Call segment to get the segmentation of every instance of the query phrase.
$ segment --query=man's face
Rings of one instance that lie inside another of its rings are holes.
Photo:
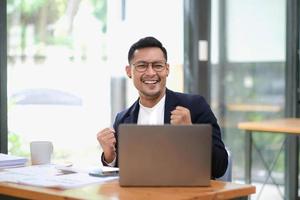
[[[156,47],[148,47],[146,48],[138,49],[134,52],[133,59],[130,61],[130,65],[126,66],[126,72],[128,76],[132,78],[135,86],[139,92],[141,100],[145,99],[150,100],[158,100],[164,95],[166,86],[166,79],[169,73],[169,65],[167,64],[161,49]]]

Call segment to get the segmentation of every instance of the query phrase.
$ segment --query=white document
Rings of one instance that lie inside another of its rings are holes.
[[[65,174],[60,171],[56,169],[55,165],[37,165],[35,166],[31,166],[19,168],[9,169],[0,172],[0,182],[10,182],[29,185],[35,186],[56,188],[67,189],[79,187],[91,184],[99,183],[107,181],[112,180],[118,179],[118,177],[94,177],[90,176],[86,173],[81,172],[73,173],[69,173]]]
[[[0,169],[5,168],[21,166],[24,166],[28,160],[27,158],[23,157],[22,157],[11,155],[0,153]]]

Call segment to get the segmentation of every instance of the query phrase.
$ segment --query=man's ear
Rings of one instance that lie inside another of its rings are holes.
[[[131,66],[127,65],[125,69],[126,71],[127,76],[130,78],[132,78],[131,70]]]
[[[167,73],[167,77],[169,74],[169,66],[168,62],[166,67]]]

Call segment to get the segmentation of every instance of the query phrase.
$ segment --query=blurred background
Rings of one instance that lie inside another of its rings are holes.
[[[207,37],[210,41],[208,52],[208,64],[203,72],[199,69],[199,82],[190,82],[195,79],[191,64],[186,57],[186,41],[192,46],[198,46],[198,43],[193,43],[186,33],[194,28],[193,21],[189,26],[185,23],[188,5],[185,0],[151,0],[51,0],[8,0],[7,5],[7,88],[8,120],[8,153],[25,156],[29,156],[29,142],[33,140],[53,140],[55,150],[54,160],[84,163],[94,165],[101,165],[100,158],[101,150],[96,139],[97,132],[103,128],[111,126],[118,111],[132,104],[138,95],[132,84],[125,76],[125,66],[127,62],[127,55],[130,45],[142,37],[149,36],[157,37],[165,46],[168,51],[170,70],[167,88],[181,92],[194,92],[192,88],[200,84],[204,78],[209,89],[205,95],[221,125],[224,142],[233,155],[233,181],[244,181],[244,141],[244,133],[237,128],[237,123],[244,121],[259,121],[264,119],[284,117],[285,111],[286,0],[228,0],[224,1],[212,0],[206,16],[210,23]],[[268,162],[272,161],[284,138],[283,135],[254,134],[254,138]],[[254,182],[261,183],[268,174],[258,159],[254,159],[252,175]],[[282,153],[274,168],[273,176],[280,185],[284,185],[284,157]],[[275,191],[272,199],[282,198],[282,187]],[[258,156],[254,151],[254,158]]]

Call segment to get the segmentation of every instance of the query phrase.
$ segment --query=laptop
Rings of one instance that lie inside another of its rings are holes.
[[[211,170],[212,128],[210,124],[178,125],[147,125],[125,124],[120,124],[119,129],[118,143],[119,180],[120,186],[210,186]]]

